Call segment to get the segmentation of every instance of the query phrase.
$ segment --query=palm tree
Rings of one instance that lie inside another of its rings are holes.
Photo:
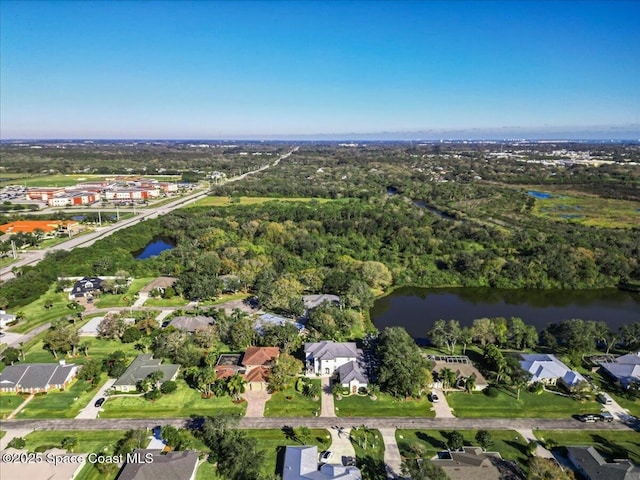
[[[448,368],[444,368],[439,372],[439,376],[442,381],[443,385],[443,390],[446,391],[450,387],[455,384],[457,377],[455,372]]]
[[[245,392],[245,388],[246,382],[242,376],[238,373],[236,373],[228,378],[226,385],[227,390],[230,395],[233,396],[234,400],[239,401],[241,398],[241,394]]]

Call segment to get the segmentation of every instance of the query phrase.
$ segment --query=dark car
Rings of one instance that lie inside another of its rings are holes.
[[[101,407],[104,403],[106,400],[106,398],[102,397],[97,400],[94,405],[96,407]]]

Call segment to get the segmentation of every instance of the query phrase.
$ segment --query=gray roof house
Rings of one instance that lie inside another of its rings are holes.
[[[324,464],[318,470],[318,455],[317,446],[286,446],[282,480],[328,480],[332,479],[349,480],[361,480],[362,476],[360,471],[357,467],[332,464]]]
[[[586,480],[636,480],[640,479],[640,468],[632,463],[628,460],[616,460],[613,462],[608,462],[596,451],[594,447],[579,447],[571,446],[567,448],[568,458],[574,465],[579,472],[583,475]]]
[[[328,294],[316,294],[314,295],[305,295],[301,297],[303,301],[305,310],[309,311],[314,309],[326,302],[340,307],[340,297],[336,295]]]
[[[587,380],[579,373],[570,369],[552,354],[521,354],[520,366],[531,374],[530,382],[541,382],[547,384],[556,384],[558,381],[563,384],[569,389]]]
[[[101,292],[102,290],[103,279],[98,277],[83,277],[83,278],[75,282],[69,296],[70,299],[89,296],[93,295],[94,292],[99,291]]]
[[[336,371],[338,375],[339,381],[345,388],[349,388],[352,393],[356,393],[359,388],[368,386],[369,381],[364,364],[362,351],[358,350],[359,355],[357,360],[349,362],[337,368]]]
[[[600,364],[603,370],[617,381],[624,388],[629,388],[630,385],[635,382],[640,382],[640,352],[636,352],[618,357],[612,362],[601,362]]]
[[[199,316],[181,316],[175,317],[170,321],[169,325],[173,326],[176,328],[190,332],[194,332],[198,330],[214,324],[214,319],[210,317],[198,315]]]
[[[328,375],[333,375],[337,368],[349,362],[356,361],[362,353],[357,348],[356,344],[352,342],[338,343],[330,341],[323,341],[315,343],[305,343],[305,355],[307,372],[311,374]]]
[[[194,451],[172,451],[162,455],[160,450],[135,449],[132,458],[136,458],[140,461],[131,462],[127,462],[118,475],[117,480],[195,480],[198,463],[198,452]]]
[[[429,460],[434,464],[442,468],[447,475],[452,480],[500,480],[504,478],[525,478],[518,476],[504,476],[499,466],[505,463],[499,452],[484,452],[480,447],[466,447],[461,451],[455,451],[441,452],[436,459]]]
[[[21,363],[14,365],[7,366],[0,374],[0,391],[7,392],[27,392],[31,393],[46,392],[53,389],[66,387],[77,374],[80,367],[74,364],[66,364],[64,360],[59,363]]]
[[[147,377],[152,373],[156,371],[162,371],[164,374],[162,382],[173,380],[177,377],[180,364],[162,364],[160,359],[153,359],[152,354],[141,354],[136,357],[128,367],[121,377],[119,377],[113,385],[113,389],[121,391],[128,391],[136,389],[136,384]]]

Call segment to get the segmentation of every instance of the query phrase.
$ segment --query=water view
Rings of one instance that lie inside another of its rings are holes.
[[[156,237],[142,249],[135,252],[133,254],[136,260],[141,260],[157,256],[163,251],[172,249],[175,247],[175,243],[172,240],[165,237]]]
[[[426,337],[426,333],[437,319],[455,319],[460,321],[461,325],[471,325],[474,319],[486,317],[521,317],[526,323],[535,325],[539,332],[550,323],[573,318],[607,322],[612,329],[616,330],[622,325],[640,321],[640,294],[614,289],[584,290],[517,290],[482,288],[449,288],[433,289],[408,287],[399,289],[387,296],[377,300],[371,312],[371,317],[376,327],[381,330],[388,326],[403,326],[415,338],[421,340]]]

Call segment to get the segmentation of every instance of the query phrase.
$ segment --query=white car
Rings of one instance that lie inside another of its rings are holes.
[[[437,403],[439,402],[439,398],[436,392],[434,391],[432,391],[430,395],[431,399],[431,400],[433,403]]]
[[[332,452],[329,450],[322,452],[320,456],[320,460],[325,463],[328,462],[332,455]]]

